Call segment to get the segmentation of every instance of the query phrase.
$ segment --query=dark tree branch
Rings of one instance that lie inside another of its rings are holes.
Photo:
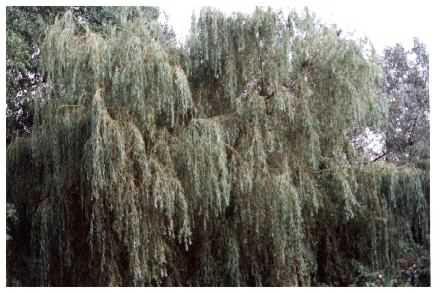
[[[375,162],[386,156],[386,155],[390,153],[391,152],[387,151],[383,153],[372,160],[371,162]]]

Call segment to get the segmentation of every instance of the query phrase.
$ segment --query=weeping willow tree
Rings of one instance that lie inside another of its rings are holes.
[[[17,141],[8,148],[7,194],[24,220],[15,227],[12,263],[8,263],[9,283],[29,285],[123,285],[134,286],[157,285],[252,285],[307,286],[319,284],[350,284],[359,265],[374,270],[395,268],[404,248],[429,247],[429,176],[422,170],[385,164],[361,165],[350,143],[350,132],[370,122],[376,106],[375,85],[378,74],[374,53],[365,42],[340,38],[336,28],[323,25],[311,14],[284,14],[258,8],[252,15],[236,14],[227,16],[216,10],[205,8],[193,20],[190,38],[180,57],[164,49],[160,41],[157,23],[142,17],[133,18],[122,15],[120,24],[106,27],[97,33],[75,24],[70,13],[59,19],[48,29],[43,51],[45,69],[48,73],[48,86],[35,103],[35,131],[30,139]]]

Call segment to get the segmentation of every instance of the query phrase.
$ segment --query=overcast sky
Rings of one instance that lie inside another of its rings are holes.
[[[286,1],[280,0],[262,1],[224,0],[200,1],[195,0],[191,1],[181,1],[184,5],[176,1],[159,5],[169,16],[169,20],[174,28],[179,40],[183,40],[189,31],[191,14],[194,10],[197,16],[200,7],[208,5],[218,8],[227,13],[238,11],[249,13],[253,11],[256,5],[269,5],[274,8],[280,8],[287,11],[291,8],[301,10],[307,5],[324,22],[330,24],[336,23],[344,32],[353,32],[360,36],[367,36],[373,43],[376,48],[380,51],[385,47],[399,42],[408,47],[412,45],[414,36],[429,45],[431,36],[430,29],[434,25],[430,23],[435,12],[440,10],[434,8],[437,1],[426,1],[422,0],[410,1],[368,0],[357,1],[341,0],[294,0]]]

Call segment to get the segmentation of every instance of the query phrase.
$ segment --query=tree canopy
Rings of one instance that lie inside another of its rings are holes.
[[[388,159],[407,162],[429,161],[429,116],[430,112],[429,107],[429,57],[425,45],[415,38],[414,47],[410,50],[405,50],[400,44],[394,47],[390,47],[385,50],[384,63],[384,94],[388,101],[388,120],[386,124],[386,147],[385,151]]]
[[[39,90],[34,102],[34,123],[31,137],[16,139],[8,148],[7,197],[17,208],[17,223],[11,234],[8,280],[13,285],[118,285],[141,286],[151,285],[272,286],[348,285],[354,282],[362,270],[395,272],[403,252],[413,254],[429,247],[429,173],[425,170],[382,162],[363,164],[351,143],[354,130],[377,124],[381,111],[377,86],[380,80],[380,64],[372,46],[365,40],[348,39],[339,35],[337,27],[323,25],[310,11],[284,13],[259,7],[250,15],[237,13],[228,16],[213,8],[204,8],[192,22],[191,34],[183,49],[163,40],[163,29],[148,9],[122,9],[116,14],[118,21],[94,28],[76,21],[74,12],[69,11],[49,26],[41,46],[43,72],[47,72],[47,84]]]

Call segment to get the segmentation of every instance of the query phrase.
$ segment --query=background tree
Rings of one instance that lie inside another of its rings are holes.
[[[429,73],[429,56],[425,45],[417,39],[415,39],[413,48],[409,50],[405,50],[403,46],[398,44],[385,50],[383,63],[384,77],[383,93],[388,103],[388,114],[385,132],[385,151],[384,156],[389,160],[393,160],[403,162],[416,162],[422,160],[429,160]]]
[[[32,106],[31,104],[32,96],[36,88],[43,81],[43,76],[39,68],[39,59],[40,53],[39,44],[46,28],[47,24],[52,22],[56,15],[65,10],[65,8],[59,7],[7,7],[7,57],[6,61],[7,95],[6,101],[7,109],[7,145],[11,142],[13,137],[30,133],[33,122]]]

